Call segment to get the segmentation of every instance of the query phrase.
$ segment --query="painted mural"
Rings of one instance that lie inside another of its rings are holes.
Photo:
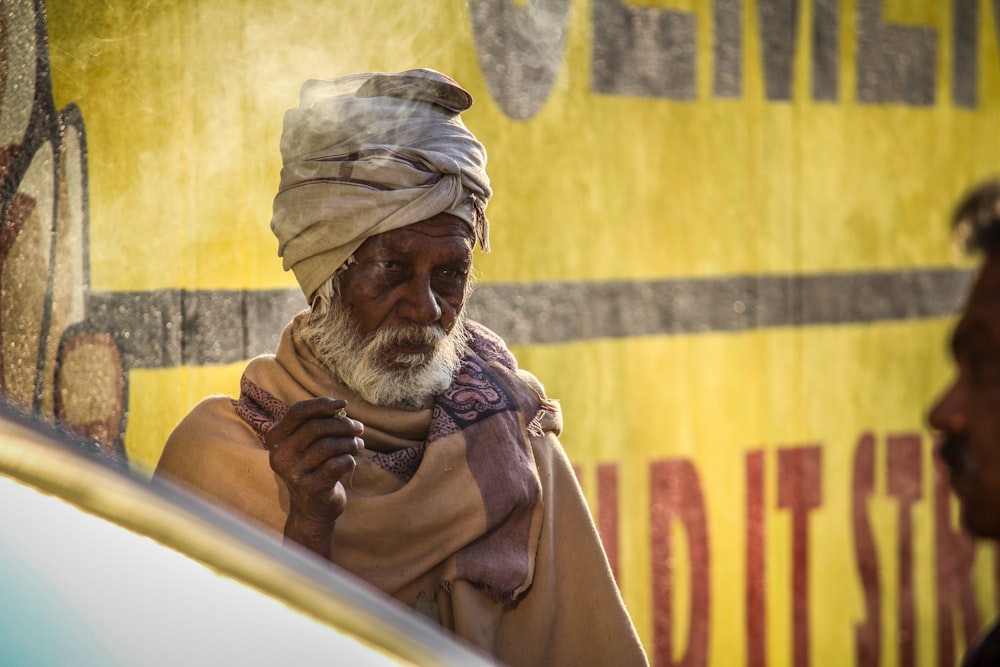
[[[7,399],[100,444],[109,452],[124,454],[122,435],[126,410],[126,377],[114,331],[89,328],[86,316],[88,289],[88,196],[86,131],[80,110],[72,104],[56,110],[52,96],[44,9],[41,4],[4,2],[0,49],[0,107],[3,111],[0,126],[0,221],[0,388]]]

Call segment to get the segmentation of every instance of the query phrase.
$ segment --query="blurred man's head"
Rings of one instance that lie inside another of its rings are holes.
[[[939,453],[949,469],[951,484],[960,501],[963,525],[975,536],[1000,539],[1000,181],[989,181],[975,188],[957,206],[953,220],[956,235],[967,251],[983,254],[984,260],[961,317],[953,332],[950,346],[958,370],[954,381],[930,411],[929,423],[942,434],[943,440]]]

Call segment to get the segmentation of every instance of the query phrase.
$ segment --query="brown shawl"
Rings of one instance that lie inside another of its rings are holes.
[[[261,438],[290,404],[320,395],[347,399],[349,416],[364,423],[366,448],[351,479],[345,479],[349,506],[338,522],[334,537],[334,562],[501,659],[514,665],[583,664],[645,664],[645,659],[610,572],[580,490],[556,438],[561,426],[558,405],[545,397],[536,379],[519,369],[501,340],[479,324],[468,324],[473,341],[454,383],[428,409],[411,412],[370,406],[330,375],[295,333],[301,314],[285,331],[276,355],[255,358],[243,374],[240,399],[209,398],[194,409],[169,438],[157,471],[182,480],[215,499],[281,533],[288,511],[287,491],[270,469]]]

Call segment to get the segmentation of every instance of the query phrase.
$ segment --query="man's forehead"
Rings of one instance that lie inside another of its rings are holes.
[[[1000,254],[988,257],[980,269],[968,298],[963,312],[953,334],[953,347],[958,348],[971,337],[985,334],[994,336],[1000,345]]]
[[[462,241],[465,246],[471,251],[474,240],[474,236],[469,226],[463,221],[453,216],[445,214],[438,216],[373,236],[366,240],[362,247],[388,247],[417,244],[425,242],[432,242],[437,239]]]
[[[971,308],[979,306],[987,309],[1000,310],[1000,253],[991,253],[986,259],[980,268],[970,295],[968,307]]]
[[[427,219],[417,222],[400,229],[433,237],[460,236],[472,241],[474,240],[474,234],[470,226],[460,218],[447,213],[442,213]]]

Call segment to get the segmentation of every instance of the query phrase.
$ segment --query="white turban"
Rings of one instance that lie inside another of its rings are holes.
[[[286,111],[281,142],[282,168],[279,190],[274,200],[271,228],[278,239],[284,269],[293,271],[307,299],[311,300],[317,288],[327,281],[368,237],[406,226],[446,212],[466,221],[483,250],[489,249],[485,207],[492,193],[485,169],[487,156],[484,147],[465,126],[458,115],[472,105],[472,96],[449,77],[431,70],[419,69],[392,74],[366,73],[326,80],[309,80],[302,86],[300,106]]]

